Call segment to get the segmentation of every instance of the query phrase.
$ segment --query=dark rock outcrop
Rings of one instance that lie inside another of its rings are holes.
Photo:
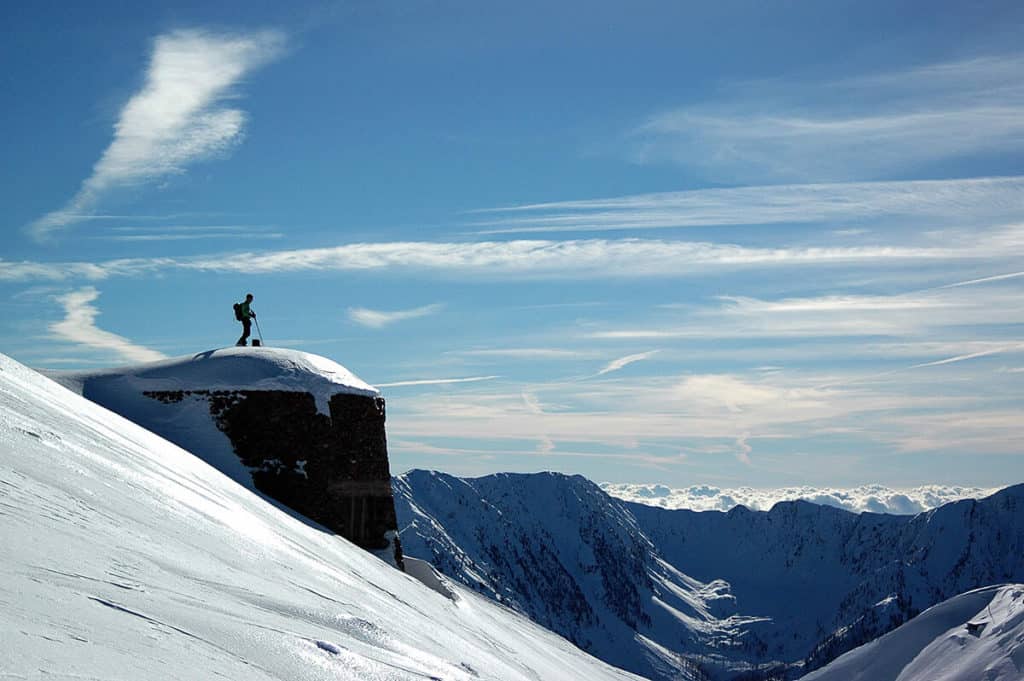
[[[237,456],[251,470],[253,483],[258,490],[365,548],[382,550],[390,545],[388,533],[397,530],[385,435],[385,404],[383,398],[349,394],[335,394],[329,399],[330,416],[318,412],[312,394],[302,392],[241,390],[235,391],[194,391],[146,391],[146,396],[167,404],[198,398],[208,400],[210,414],[219,429],[227,435]],[[396,561],[400,563],[400,551],[396,544]]]

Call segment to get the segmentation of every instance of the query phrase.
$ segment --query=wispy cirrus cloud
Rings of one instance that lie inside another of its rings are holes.
[[[263,239],[279,239],[284,237],[284,233],[276,232],[256,232],[245,234],[231,234],[220,232],[210,232],[208,233],[192,233],[186,234],[178,233],[133,234],[104,236],[95,238],[102,240],[121,242],[159,242],[205,240],[228,239],[244,239],[248,240]]]
[[[457,378],[442,378],[409,380],[385,383],[377,383],[375,387],[395,387],[416,386],[439,385],[470,383],[493,380],[500,377],[493,374],[489,376],[481,376]]]
[[[975,285],[1024,277],[1024,272],[1009,273],[979,278],[948,284],[938,288],[954,288],[966,286],[971,286]]]
[[[223,258],[197,259],[181,263],[186,268],[213,271],[242,271],[252,273],[313,270],[363,271],[400,269],[449,272],[454,275],[469,273],[494,277],[536,277],[559,278],[578,276],[671,276],[707,268],[812,264],[912,259],[933,260],[968,258],[972,256],[971,250],[938,246],[790,247],[760,248],[718,243],[630,239],[615,240],[586,239],[563,241],[530,240],[473,242],[469,243],[411,242],[352,244],[331,248],[244,254]]]
[[[280,55],[284,42],[283,34],[273,31],[245,34],[227,34],[198,30],[179,30],[156,38],[143,89],[129,100],[121,111],[114,129],[114,138],[78,191],[64,207],[46,214],[30,225],[29,232],[40,240],[87,217],[93,208],[105,194],[115,189],[143,184],[184,171],[188,165],[223,152],[240,139],[247,118],[244,111],[222,105],[231,90],[246,74]]]
[[[1024,323],[1024,302],[1018,290],[1004,287],[995,289],[941,288],[907,294],[826,296],[769,300],[738,296],[718,296],[719,305],[704,306],[686,305],[677,315],[669,314],[661,322],[649,325],[586,330],[584,338],[615,340],[700,339],[713,338],[825,338],[883,336],[930,341],[933,334],[960,329],[976,335],[986,326]],[[981,347],[972,352],[990,351],[992,347]],[[919,352],[921,343],[915,343],[913,349]],[[676,312],[672,306],[664,306],[671,312]]]
[[[793,298],[771,301],[739,296],[720,296],[719,299],[728,302],[731,311],[739,313],[841,313],[863,311],[881,311],[912,310],[932,308],[949,307],[954,304],[936,297],[893,295],[886,296],[878,295],[873,296],[855,295],[837,296],[833,295],[809,298]]]
[[[1024,224],[1008,224],[991,229],[950,232],[909,243],[884,243],[856,246],[830,245],[812,246],[800,244],[766,247],[714,242],[632,238],[628,239],[529,240],[457,242],[402,242],[356,243],[320,248],[212,254],[186,258],[167,257],[118,259],[95,263],[10,261],[0,260],[0,281],[63,280],[77,276],[98,279],[114,276],[132,276],[171,270],[256,274],[317,271],[356,272],[397,271],[439,274],[450,277],[541,279],[609,277],[632,278],[674,277],[747,268],[778,268],[823,265],[870,265],[876,267],[895,264],[1007,259],[1024,255]]]
[[[274,231],[263,227],[248,225],[165,225],[163,226],[119,226],[109,228],[106,234],[99,234],[89,237],[95,240],[101,240],[121,242],[151,242],[223,239],[239,240],[266,239],[279,239],[285,236],[284,232]]]
[[[627,230],[730,225],[835,222],[867,222],[898,218],[904,221],[938,220],[1020,219],[1022,212],[1019,197],[1024,190],[1024,176],[967,179],[767,185],[645,194],[616,197],[519,205],[473,211],[477,215],[496,215],[472,222],[484,234]],[[848,228],[846,234],[862,234],[864,229]]]
[[[704,169],[708,174],[735,177],[862,179],[939,160],[987,152],[1009,153],[1024,150],[1024,84],[1019,75],[1024,69],[1024,55],[1007,53],[824,82],[775,81],[746,83],[731,88],[710,102],[657,113],[631,131],[632,157],[640,162],[666,160]]]
[[[455,355],[461,357],[468,357],[506,359],[546,360],[566,360],[594,358],[598,356],[596,351],[575,350],[560,348],[549,348],[526,347],[522,348],[496,348],[453,351],[445,354]]]
[[[895,415],[886,415],[880,419],[880,424],[889,427],[893,433],[893,439],[898,450],[907,453],[934,451],[984,452],[1020,456],[1021,429],[1019,405],[1011,404],[1002,409],[948,411],[944,413],[930,413]]]
[[[50,325],[50,332],[55,338],[90,348],[114,352],[120,359],[131,362],[146,362],[164,359],[165,355],[157,351],[138,345],[123,337],[95,326],[100,312],[92,303],[100,296],[99,291],[93,287],[85,287],[56,298],[64,309],[65,318]]]
[[[1000,347],[957,355],[934,361],[919,363],[906,368],[909,369],[914,369],[945,365],[989,356],[999,354],[1014,353],[1024,351],[1024,343],[1012,343]]]
[[[0,281],[13,282],[42,281],[61,281],[81,279],[94,281],[104,279],[111,276],[111,261],[100,263],[76,262],[47,262],[25,261],[8,261],[0,259]]]
[[[380,328],[397,322],[424,317],[438,313],[444,308],[444,304],[436,303],[409,309],[389,311],[382,311],[359,307],[349,308],[347,312],[350,319],[360,325],[372,328]]]
[[[823,438],[837,446],[877,452],[940,452],[946,454],[997,455],[1018,452],[1022,427],[1013,397],[1014,374],[1002,373],[979,357],[976,364],[966,361],[934,364],[930,368],[865,380],[864,368],[829,365],[824,369],[673,374],[668,368],[638,380],[617,377],[608,381],[584,383],[568,378],[517,385],[511,378],[500,386],[468,387],[458,391],[430,391],[402,400],[394,426],[396,435],[420,441],[462,439],[488,442],[497,449],[519,448],[519,453],[536,453],[541,442],[546,456],[556,457],[583,447],[638,460],[656,457],[663,466],[696,466],[708,472],[721,471],[720,458],[798,476],[804,459],[799,450],[808,439]],[[979,394],[968,387],[981,376],[993,390]],[[951,382],[966,389],[949,392]],[[682,370],[688,359],[681,359],[677,365]]]
[[[550,455],[572,450],[585,443],[628,458],[631,453],[641,457],[657,452],[677,464],[687,463],[686,451],[723,456],[756,463],[763,442],[795,442],[814,437],[834,438],[845,428],[845,436],[898,447],[914,430],[896,423],[877,427],[875,415],[915,412],[931,415],[969,407],[981,418],[990,412],[976,406],[970,396],[939,396],[933,393],[918,394],[922,387],[908,385],[905,380],[861,386],[816,387],[822,377],[814,375],[774,375],[755,378],[725,374],[646,377],[641,382],[609,381],[601,384],[555,381],[499,391],[475,389],[449,393],[432,392],[403,400],[393,428],[398,436],[413,439],[454,438],[523,444],[524,450],[534,451],[536,442],[552,441],[560,444]],[[1003,421],[988,428],[990,445],[1001,448],[1009,436],[1021,434],[1017,422]],[[558,404],[558,410],[538,409],[539,404]],[[979,443],[975,451],[992,451]],[[949,451],[937,443],[933,449]],[[526,389],[533,399],[523,399]]]
[[[645,352],[636,353],[613,360],[605,365],[595,376],[600,376],[617,371],[633,363],[648,359],[659,352],[659,349]]]

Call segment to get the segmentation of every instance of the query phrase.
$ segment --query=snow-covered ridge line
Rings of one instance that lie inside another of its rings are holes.
[[[96,371],[49,371],[44,373],[76,393],[83,394],[90,382],[123,382],[125,388],[138,393],[194,390],[267,391],[307,392],[313,395],[320,413],[329,414],[328,403],[332,395],[342,393],[378,397],[379,391],[333,360],[297,350],[267,347],[230,347],[143,364]]]
[[[914,515],[961,499],[980,499],[998,492],[1002,487],[989,488],[953,485],[927,485],[909,488],[893,488],[877,484],[846,488],[799,486],[761,489],[748,487],[724,488],[708,485],[695,485],[683,488],[672,488],[658,484],[605,483],[599,485],[607,494],[626,501],[673,510],[680,509],[699,511],[728,511],[737,506],[744,506],[751,510],[769,510],[779,502],[801,500],[858,513],[866,512],[902,515]]]

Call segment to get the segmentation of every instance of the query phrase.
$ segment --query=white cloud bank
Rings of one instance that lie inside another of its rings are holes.
[[[76,194],[65,206],[42,217],[29,226],[35,238],[43,238],[78,221],[91,210],[105,193],[118,188],[142,184],[183,171],[191,163],[223,152],[240,138],[247,117],[242,110],[220,105],[233,87],[249,72],[274,58],[281,52],[284,41],[282,34],[272,31],[249,34],[224,34],[195,30],[181,30],[157,37],[143,88],[129,100],[122,110],[114,129],[114,138]]]
[[[164,359],[166,356],[159,352],[133,343],[128,339],[97,327],[95,322],[100,311],[92,304],[100,294],[94,287],[86,287],[56,298],[63,307],[66,315],[63,320],[50,324],[50,331],[56,338],[91,348],[115,352],[122,360],[133,362],[146,362]]]
[[[390,311],[381,311],[358,307],[348,308],[348,316],[355,323],[372,328],[380,328],[401,321],[428,316],[436,313],[443,309],[443,304],[432,304],[410,309]]]
[[[601,483],[601,488],[610,495],[625,500],[670,509],[686,509],[698,511],[727,511],[739,504],[753,510],[767,510],[780,501],[803,500],[859,513],[864,512],[899,514],[916,514],[960,499],[984,497],[996,492],[999,488],[930,485],[910,488],[891,488],[880,485],[869,485],[853,488],[817,488],[808,486],[764,489],[747,487],[729,488],[701,485],[682,488],[672,488],[657,484],[629,484]]]

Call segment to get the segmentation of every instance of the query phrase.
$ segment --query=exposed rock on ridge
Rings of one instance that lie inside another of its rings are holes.
[[[252,487],[364,548],[378,550],[393,546],[395,564],[401,564],[385,434],[385,402],[376,390],[330,360],[301,352],[271,348],[232,348],[140,366],[99,372],[52,374],[56,379],[98,403],[185,448],[244,485]]]
[[[383,398],[344,394],[332,395],[329,401],[330,417],[318,412],[311,393],[242,390],[238,391],[145,391],[144,395],[166,404],[178,403],[187,398],[206,400],[217,427],[229,437],[234,451],[251,472],[255,488],[365,548],[382,549],[389,545],[388,532],[396,529],[384,427],[385,405]]]

